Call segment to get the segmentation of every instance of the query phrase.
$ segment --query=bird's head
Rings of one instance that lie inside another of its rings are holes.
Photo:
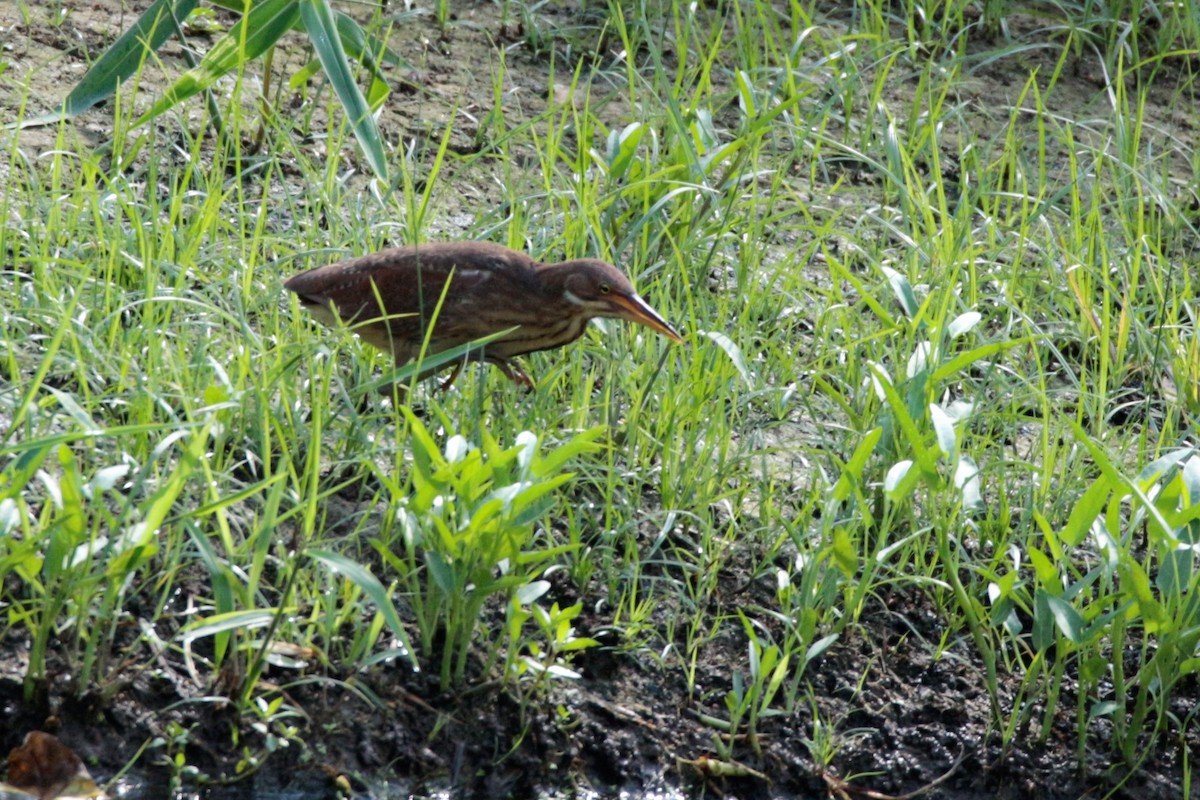
[[[682,338],[663,318],[638,295],[627,277],[615,267],[603,261],[592,259],[584,259],[564,263],[554,267],[561,279],[562,298],[582,309],[591,317],[604,317],[621,319],[646,326],[675,342],[681,342]]]

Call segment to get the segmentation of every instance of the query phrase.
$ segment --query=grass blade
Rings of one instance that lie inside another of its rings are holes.
[[[374,173],[382,180],[387,181],[388,171],[382,141],[371,109],[357,84],[348,62],[336,20],[326,0],[301,0],[299,7],[301,18],[323,67],[348,116],[353,130]]]

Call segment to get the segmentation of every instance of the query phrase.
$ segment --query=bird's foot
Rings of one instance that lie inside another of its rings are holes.
[[[449,390],[460,373],[462,369],[462,362],[455,364],[455,365],[449,378],[439,385],[438,393],[445,393]]]
[[[517,365],[509,361],[496,359],[492,361],[502,372],[508,379],[525,387],[526,391],[533,391],[535,387],[534,381],[528,375],[528,374]]]

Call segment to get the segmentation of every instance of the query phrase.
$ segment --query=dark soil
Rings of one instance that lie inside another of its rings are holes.
[[[348,782],[354,789],[375,797],[438,796],[477,798],[556,796],[640,796],[788,797],[900,795],[925,789],[932,798],[1100,798],[1125,778],[1113,798],[1183,798],[1180,764],[1184,747],[1200,747],[1194,728],[1186,744],[1170,737],[1131,775],[1096,757],[1077,769],[1074,698],[1064,697],[1044,742],[1030,729],[1020,730],[1008,746],[986,725],[991,713],[981,670],[968,647],[958,646],[934,659],[931,644],[942,632],[922,597],[897,594],[885,598],[864,617],[872,621],[842,640],[807,669],[816,707],[761,722],[757,753],[747,740],[737,746],[735,762],[715,761],[714,730],[701,722],[699,714],[721,715],[732,663],[737,664],[745,643],[728,641],[725,658],[717,646],[697,677],[698,694],[689,696],[677,670],[660,668],[642,651],[612,646],[585,651],[575,664],[584,678],[555,686],[548,697],[521,698],[486,680],[454,694],[439,691],[436,679],[397,662],[359,675],[329,675],[327,681],[285,687],[286,702],[307,715],[296,723],[300,737],[266,757],[267,738],[212,694],[202,700],[176,658],[163,658],[160,668],[120,674],[104,698],[97,691],[72,700],[65,674],[56,674],[49,697],[26,703],[15,677],[0,678],[1,749],[14,748],[29,729],[52,730],[85,759],[100,782],[110,776],[147,742],[186,730],[179,743],[188,763],[212,780],[233,779],[247,750],[266,758],[258,774],[209,789],[206,797],[252,797],[280,791],[299,797],[332,797]],[[173,746],[162,743],[150,746],[135,768],[135,796],[157,797],[173,780],[163,765]],[[746,603],[771,601],[770,588],[729,575],[730,590]],[[20,663],[19,641],[0,641],[0,659],[9,666]],[[349,682],[368,687],[382,702],[384,711],[345,686]],[[822,731],[833,738],[825,764],[814,760]],[[610,620],[595,616],[581,623],[582,634],[601,630]],[[1198,698],[1195,684],[1179,698],[1181,713]],[[1106,752],[1105,742],[1092,741],[1087,752]]]

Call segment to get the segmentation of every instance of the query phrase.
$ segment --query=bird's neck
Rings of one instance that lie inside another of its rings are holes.
[[[534,268],[539,284],[547,298],[552,298],[556,300],[565,300],[564,295],[566,291],[566,280],[572,272],[567,265],[569,262],[549,264],[537,264]]]

